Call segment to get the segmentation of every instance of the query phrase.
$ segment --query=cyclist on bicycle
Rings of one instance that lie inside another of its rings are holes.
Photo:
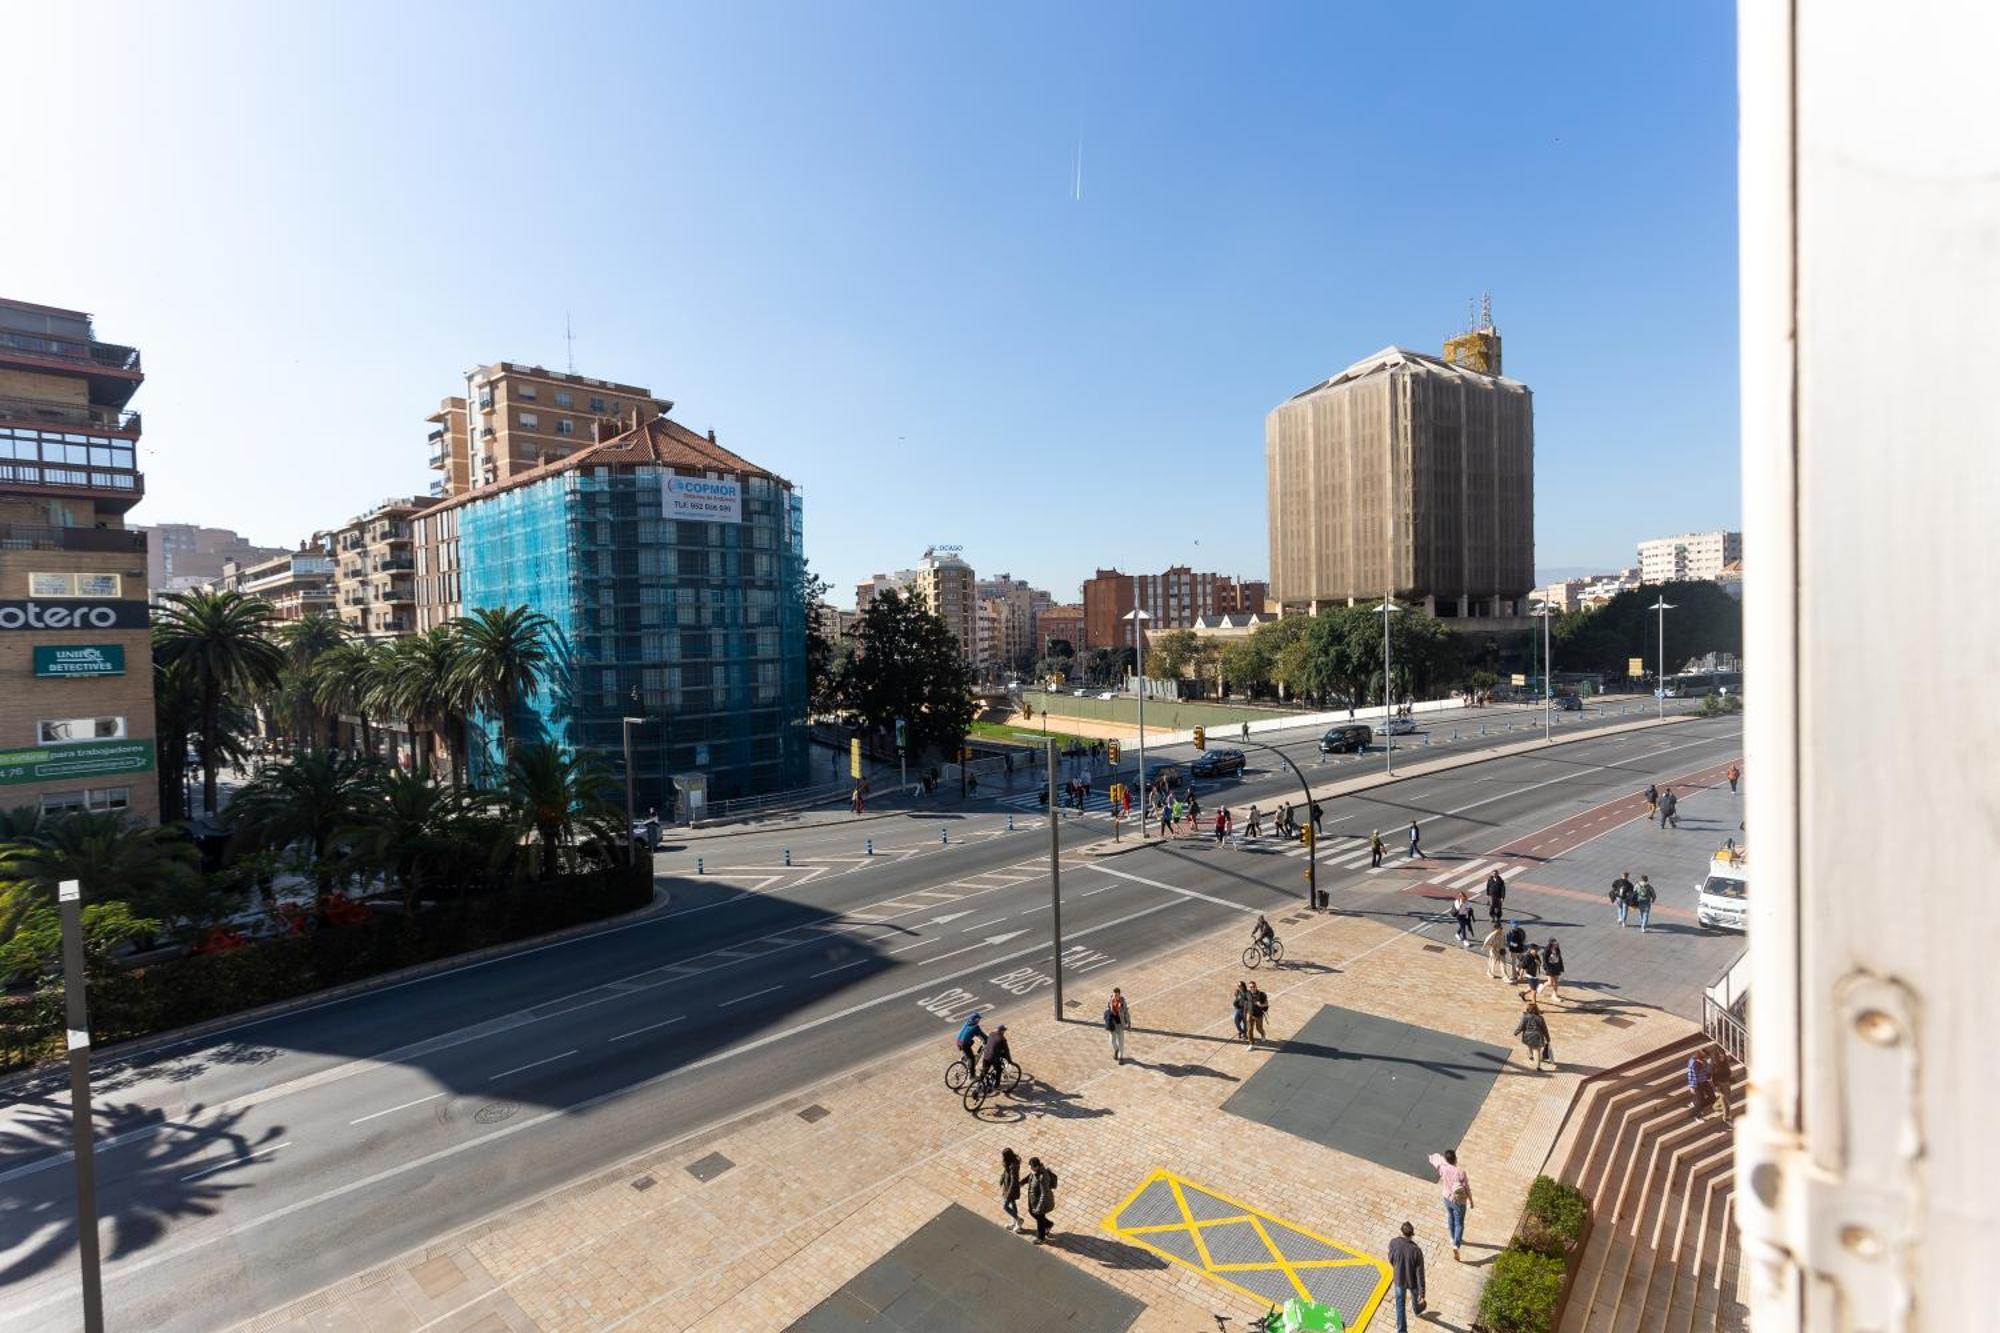
[[[1275,930],[1263,914],[1259,914],[1257,921],[1253,927],[1252,938],[1253,945],[1269,956],[1272,944],[1275,940]]]
[[[990,1049],[991,1042],[980,1025],[982,1014],[973,1011],[963,1023],[956,1036],[956,1043],[968,1073],[976,1069],[979,1051],[975,1044]]]
[[[1006,1032],[1006,1025],[1002,1024],[996,1027],[990,1039],[986,1042],[980,1064],[981,1075],[988,1083],[997,1084],[1003,1071],[1004,1064],[1012,1059]]]

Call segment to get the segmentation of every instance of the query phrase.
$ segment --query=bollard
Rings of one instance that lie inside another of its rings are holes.
[[[941,827],[940,832],[940,841],[941,845],[948,845],[949,840],[948,833],[948,827]]]
[[[786,867],[790,867],[792,863],[790,849],[786,847],[783,852],[783,862]]]
[[[1485,724],[1481,724],[1479,728],[1478,735],[1482,738],[1486,733]]]
[[[865,839],[865,854],[872,857],[873,853],[872,837]]]
[[[1459,734],[1454,727],[1451,737],[1451,741],[1454,743],[1458,742],[1460,738]]]
[[[705,874],[704,862],[704,858],[698,856],[697,861],[697,874]]]
[[[1007,815],[1007,831],[1010,832],[1014,831],[1014,818],[1011,812]]]
[[[1425,733],[1424,738],[1424,745],[1427,749],[1431,743],[1431,737],[1429,733]]]

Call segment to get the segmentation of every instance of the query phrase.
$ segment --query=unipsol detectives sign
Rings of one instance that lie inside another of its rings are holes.
[[[29,599],[25,600],[0,600],[0,631],[146,629],[150,624],[148,602],[136,600],[54,599]]]

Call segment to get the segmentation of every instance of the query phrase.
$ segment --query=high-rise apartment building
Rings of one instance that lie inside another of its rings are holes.
[[[0,679],[0,807],[28,806],[46,811],[121,811],[146,824],[159,818],[146,537],[125,525],[125,515],[144,495],[136,459],[141,422],[127,406],[144,379],[138,350],[98,340],[90,314],[0,298]]]
[[[919,563],[910,586],[912,594],[928,609],[943,620],[958,642],[962,658],[969,663],[976,661],[977,641],[975,576],[972,568],[957,553],[956,548],[933,547],[927,550]]]
[[[1201,617],[1242,612],[1263,612],[1266,593],[1265,583],[1208,572],[1197,572],[1182,564],[1158,574],[1128,575],[1114,569],[1100,569],[1082,586],[1086,642],[1078,648],[1133,647],[1132,624],[1124,618],[1135,609],[1145,609],[1148,636],[1173,629],[1191,629]]]
[[[272,606],[276,620],[291,621],[316,613],[336,610],[334,582],[335,559],[321,546],[304,545],[298,550],[246,563],[228,560],[218,581],[219,587],[262,598]]]
[[[178,523],[134,526],[133,530],[144,533],[148,543],[148,585],[155,599],[163,593],[183,591],[221,581],[227,562],[246,566],[284,554],[283,548],[265,547],[248,541],[232,529]]]
[[[801,784],[807,776],[808,750],[801,502],[790,483],[662,416],[569,455],[442,502],[427,517],[455,514],[461,599],[466,611],[524,605],[554,623],[556,674],[533,699],[521,701],[514,720],[516,737],[544,739],[598,761],[622,782],[624,717],[644,717],[631,731],[634,805],[667,814],[699,775],[708,800],[742,796]],[[490,775],[497,758],[494,718],[475,722],[473,776]]]
[[[1037,609],[1051,604],[1052,599],[1026,582],[1003,573],[999,577],[975,580],[977,604],[976,663],[982,668],[1011,673],[1028,668],[1040,654],[1034,637]]]
[[[1528,386],[1501,374],[1501,336],[1490,324],[1452,339],[1444,359],[1390,346],[1280,404],[1266,418],[1266,447],[1272,594],[1288,612],[1375,601],[1387,594],[1436,616],[1486,619],[1519,617],[1533,584],[1533,408]]]
[[[1638,549],[1641,580],[1646,584],[1688,580],[1717,580],[1727,567],[1742,561],[1742,536],[1740,532],[1714,531],[1703,533],[1692,533],[1640,542]]]
[[[428,497],[390,498],[321,537],[325,552],[332,558],[334,604],[343,622],[367,637],[387,637],[417,632],[416,562],[414,552],[414,519],[440,502]]]
[[[878,573],[856,585],[856,611],[864,611],[879,596],[887,592],[894,592],[902,596],[909,596],[918,576],[915,570],[901,570],[891,574]]]

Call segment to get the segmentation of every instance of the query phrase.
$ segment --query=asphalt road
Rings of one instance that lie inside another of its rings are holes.
[[[942,1073],[953,1028],[966,1011],[1052,1002],[1048,834],[1039,816],[994,800],[984,809],[770,831],[663,848],[655,863],[672,896],[668,907],[583,937],[224,1032],[136,1062],[110,1064],[97,1077],[99,1204],[104,1221],[106,1306],[112,1328],[211,1329],[261,1312],[558,1184],[797,1092],[923,1038],[936,1041]],[[1368,830],[1423,822],[1426,850],[1478,852],[1656,779],[1709,766],[1740,751],[1740,726],[1729,719],[1593,739],[1327,800],[1322,860],[1344,857]],[[1065,975],[1088,1011],[1127,963],[1227,922],[1302,904],[1302,862],[1274,845],[1221,849],[1188,842],[1100,860],[1065,856],[1062,911]],[[53,1090],[19,1099],[0,1113],[0,1324],[12,1330],[77,1327],[73,1199],[65,1095]],[[1408,915],[1424,907],[1358,870],[1326,867],[1320,880],[1339,907]],[[1293,780],[1269,770],[1222,785],[1231,806],[1278,797]],[[1102,815],[1064,821],[1071,846],[1107,832]],[[909,1096],[948,1096],[936,1085],[905,1090]]]

